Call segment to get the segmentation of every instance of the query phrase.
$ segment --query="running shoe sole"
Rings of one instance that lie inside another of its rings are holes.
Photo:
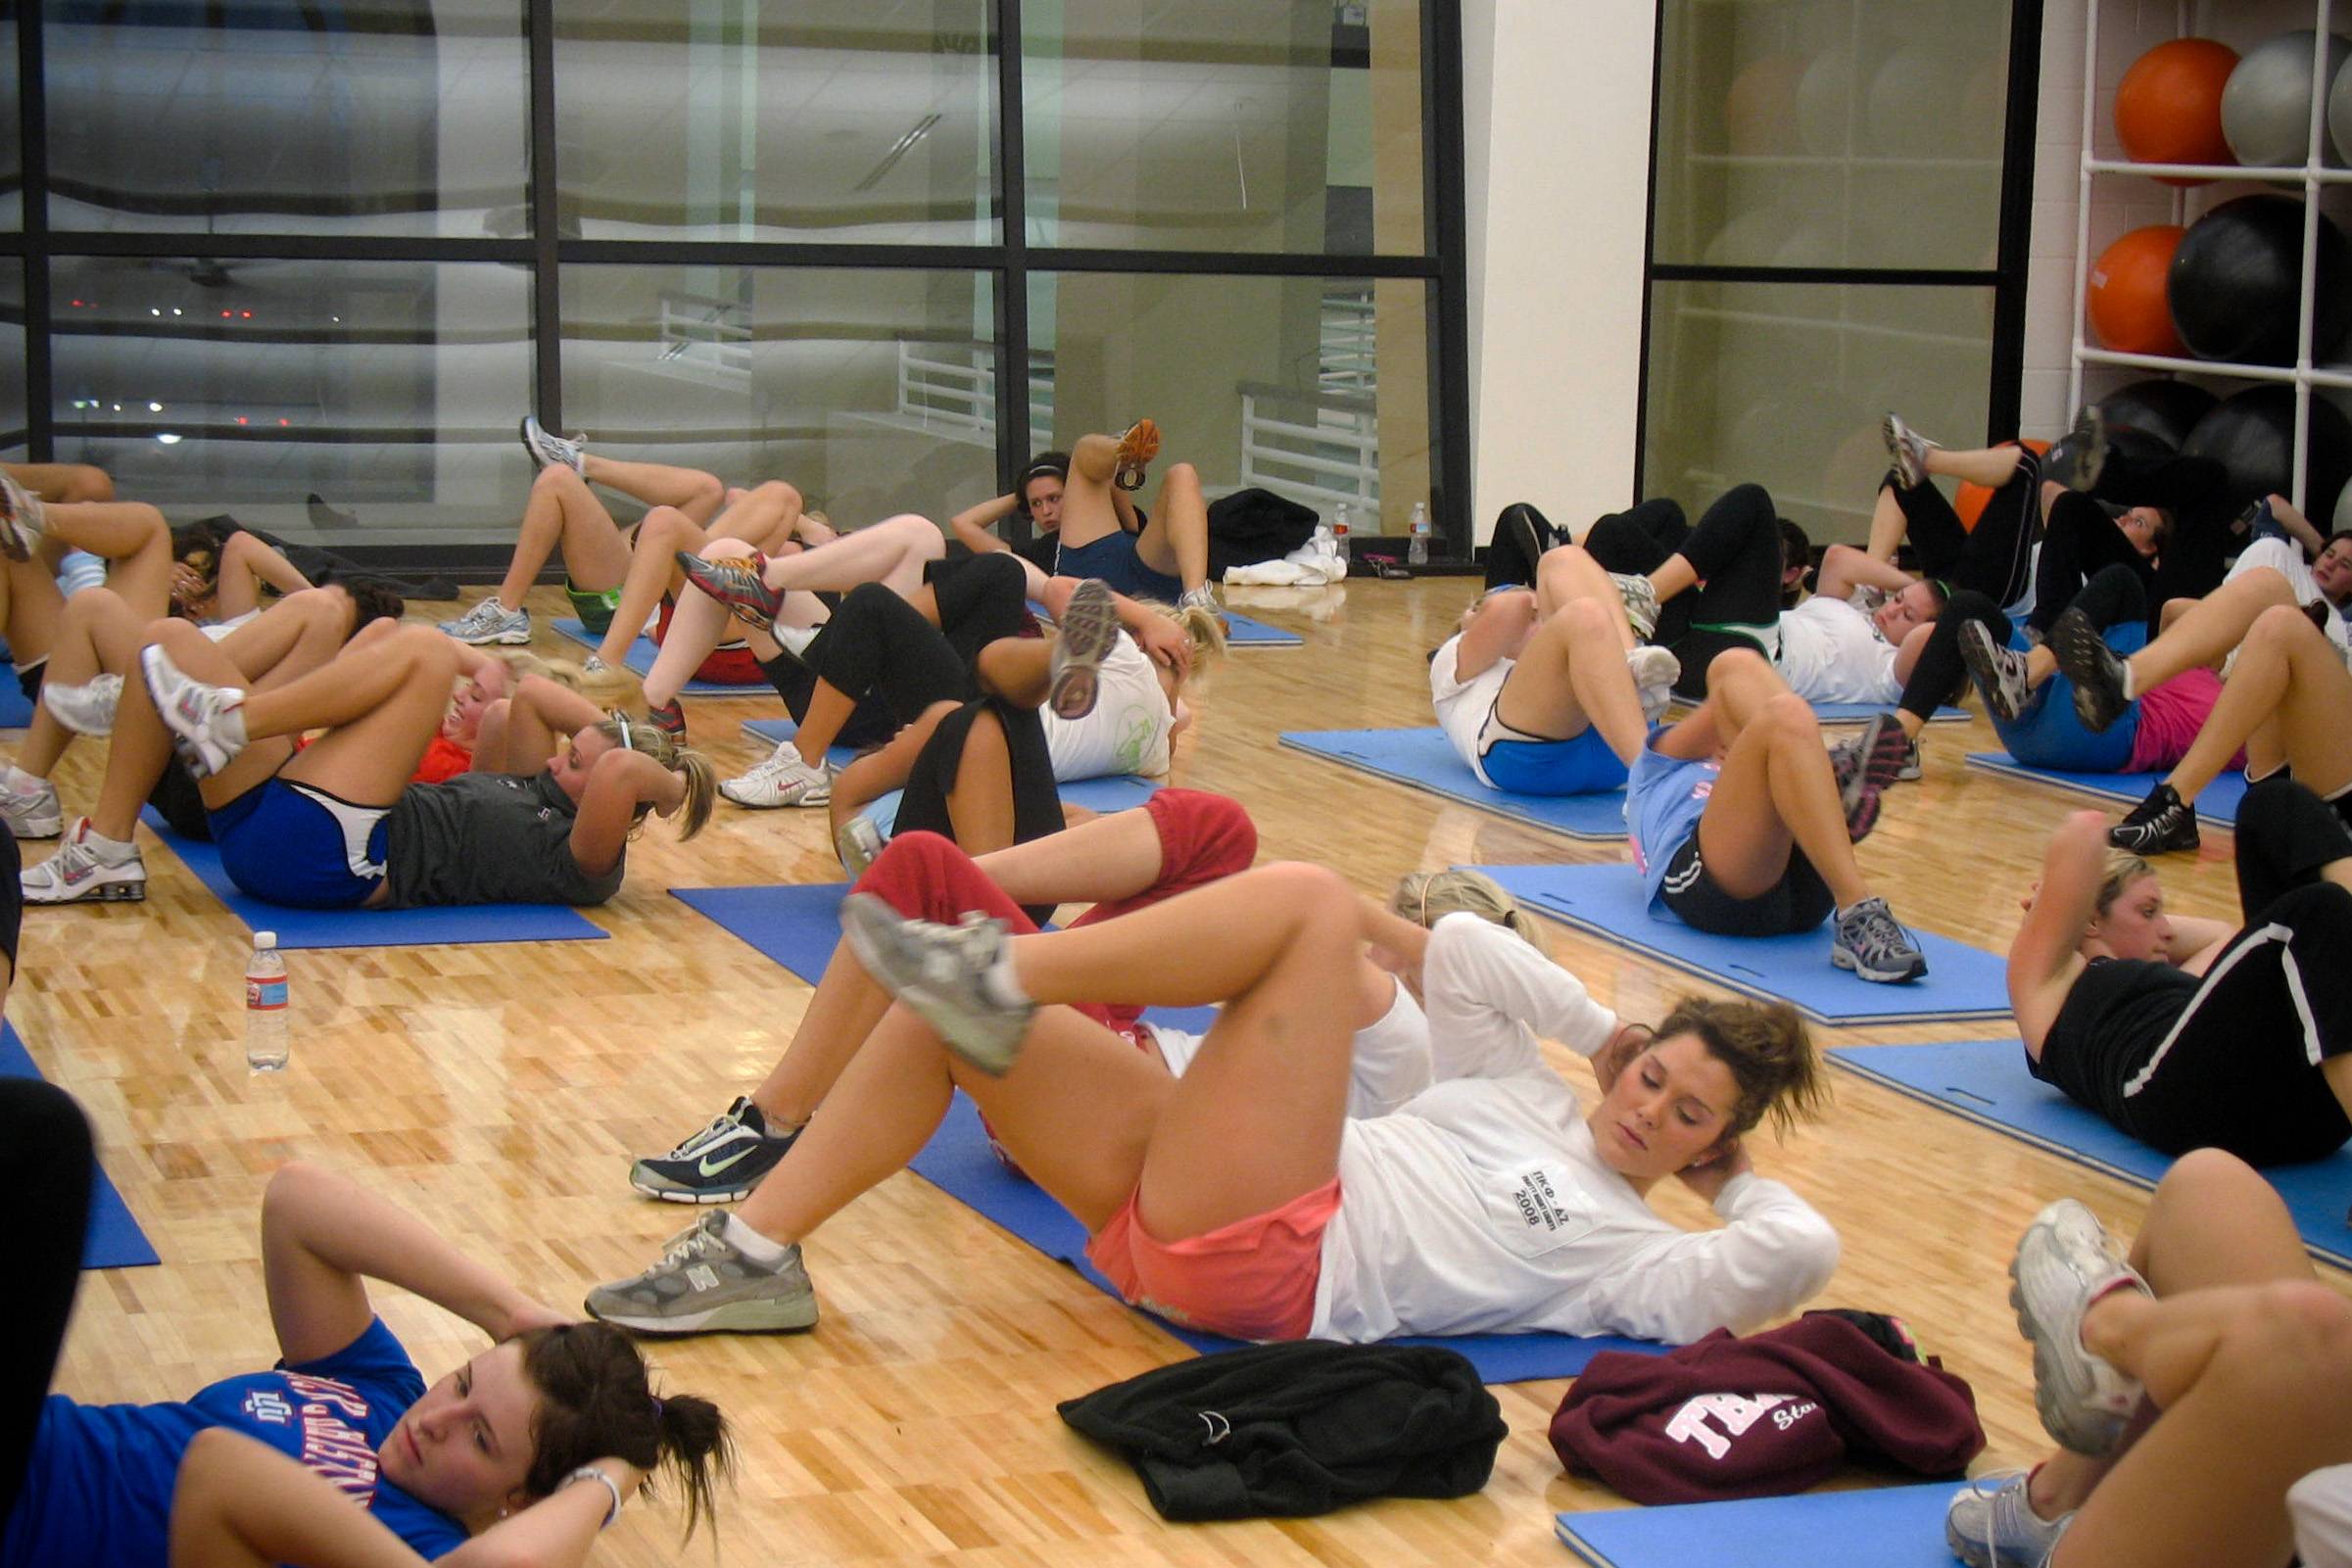
[[[1142,489],[1147,467],[1160,451],[1161,439],[1155,422],[1148,418],[1138,420],[1124,433],[1115,459],[1114,483],[1119,489],[1131,492]]]
[[[712,561],[686,549],[675,552],[675,561],[690,584],[726,607],[737,619],[764,630],[771,629],[784,597],[781,592],[768,590],[758,577],[762,562]]]
[[[716,1333],[786,1334],[806,1332],[817,1326],[813,1307],[805,1314],[793,1305],[754,1301],[731,1303],[701,1312],[675,1316],[643,1316],[628,1312],[599,1314],[584,1301],[584,1309],[599,1320],[648,1338],[664,1338]]]
[[[1842,804],[1851,842],[1867,837],[1879,816],[1883,792],[1896,781],[1907,757],[1909,742],[1897,722],[1888,714],[1874,715],[1861,737],[1859,764],[1842,790]]]
[[[192,774],[199,780],[216,775],[232,762],[239,751],[227,748],[201,732],[188,728],[187,717],[159,690],[159,682],[176,680],[184,686],[199,684],[172,665],[160,645],[142,647],[139,659],[142,678],[156,710],[172,736],[174,749]]]
[[[29,495],[12,480],[0,485],[0,550],[10,559],[22,562],[30,559],[35,535],[26,519],[25,508],[32,503]]]
[[[2020,709],[2007,698],[2001,665],[1989,628],[1979,621],[1969,620],[1959,630],[1962,657],[1975,684],[1991,711],[2004,722],[2015,722]]]
[[[1890,410],[1882,420],[1882,436],[1900,486],[1905,490],[1914,489],[1926,479],[1923,462],[1914,447],[1915,435],[1897,414]]]
[[[2012,1282],[2009,1298],[2020,1332],[2033,1347],[2036,1374],[2035,1397],[2038,1413],[2048,1435],[2072,1451],[2097,1458],[2113,1450],[2130,1417],[2106,1410],[2081,1408],[2080,1402],[2090,1391],[2072,1388],[2066,1374],[2069,1355],[2064,1347],[2052,1342],[2050,1325],[2040,1323],[2027,1302],[2020,1264],[2025,1245],[2022,1241],[2008,1267]],[[2060,1221],[2051,1214],[2073,1201],[2067,1199],[2039,1214],[2027,1233],[2056,1230]]]
[[[1876,983],[1901,983],[1925,976],[1929,970],[1924,957],[1918,957],[1910,964],[1899,970],[1879,970],[1866,966],[1848,950],[1833,943],[1832,962],[1834,967],[1853,973],[1862,979]]]
[[[695,1188],[669,1182],[667,1178],[648,1170],[645,1162],[637,1162],[630,1170],[630,1186],[639,1193],[661,1201],[698,1206],[734,1202],[747,1197],[759,1184],[766,1172],[747,1181],[722,1187]]]
[[[1093,711],[1099,691],[1099,668],[1120,634],[1115,602],[1110,588],[1100,580],[1090,579],[1080,583],[1070,598],[1060,622],[1059,636],[1053,652],[1047,705],[1054,714],[1068,722],[1082,718]]]
[[[2050,632],[2048,644],[2061,669],[2073,684],[2073,700],[2079,719],[2092,733],[2103,733],[2118,720],[2131,703],[2122,689],[2120,675],[2121,661],[2109,648],[2097,629],[2081,610],[2070,607],[2059,615]]]

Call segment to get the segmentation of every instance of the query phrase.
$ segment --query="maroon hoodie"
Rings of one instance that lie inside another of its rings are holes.
[[[1936,1477],[1960,1474],[1985,1444],[1969,1386],[1956,1375],[1898,1356],[1847,1318],[1814,1311],[1786,1326],[1743,1339],[1721,1330],[1661,1356],[1603,1353],[1574,1383],[1549,1428],[1552,1443],[1567,1470],[1595,1474],[1633,1502],[1657,1504],[1793,1494],[1820,1482],[1850,1458]]]

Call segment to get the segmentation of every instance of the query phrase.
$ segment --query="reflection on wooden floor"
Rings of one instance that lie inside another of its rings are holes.
[[[610,941],[292,954],[293,1069],[251,1079],[241,1060],[243,928],[152,841],[146,905],[29,912],[10,1014],[46,1074],[78,1094],[97,1121],[106,1165],[167,1262],[86,1275],[59,1387],[85,1400],[166,1400],[271,1357],[255,1231],[259,1191],[275,1164],[298,1155],[363,1175],[559,1305],[645,1262],[693,1211],[638,1199],[623,1179],[630,1156],[668,1148],[760,1077],[804,1006],[807,988],[667,895],[669,886],[837,879],[820,812],[747,813],[723,805],[711,831],[683,848],[655,824],[632,852],[627,889],[594,917]],[[1560,1563],[1552,1511],[1621,1505],[1610,1492],[1563,1477],[1544,1434],[1564,1383],[1498,1389],[1512,1432],[1485,1494],[1458,1503],[1389,1502],[1312,1521],[1174,1529],[1159,1524],[1129,1472],[1062,1426],[1054,1402],[1176,1357],[1173,1340],[904,1174],[851,1207],[808,1248],[826,1317],[810,1336],[685,1341],[656,1351],[671,1384],[720,1398],[743,1435],[744,1473],[723,1516],[726,1560],[743,1563],[911,1560],[962,1563]],[[1265,855],[1320,861],[1372,892],[1405,870],[1458,863],[1612,860],[1622,846],[1577,844],[1275,748],[1277,730],[1430,724],[1424,661],[1476,585],[1457,580],[1233,594],[1237,609],[1305,634],[1305,648],[1239,653],[1208,683],[1197,736],[1179,746],[1176,781],[1239,796],[1260,822]],[[1845,1236],[1845,1259],[1823,1303],[1893,1310],[1978,1392],[1992,1443],[1985,1464],[2029,1462],[2042,1447],[2004,1293],[2009,1246],[2037,1207],[2071,1193],[2128,1231],[2145,1209],[2139,1192],[1838,1073],[1830,1120],[1759,1161],[1813,1199]],[[2047,832],[2073,808],[2066,797],[1965,770],[1960,754],[1993,743],[1982,719],[1930,731],[1924,783],[1900,785],[1861,863],[1905,921],[1984,946],[2004,947]],[[1555,952],[1621,1011],[1655,1018],[1685,980],[1556,927]],[[388,1292],[383,1311],[433,1375],[477,1348],[453,1318]],[[781,711],[769,700],[689,700],[694,736],[732,774],[764,749],[737,737],[738,721]],[[2212,834],[2197,861],[2163,867],[2177,907],[2232,915],[2228,833]],[[633,1508],[596,1560],[629,1564],[677,1561],[674,1510]],[[1985,1023],[1820,1033],[1825,1044],[1964,1038],[2007,1031]],[[58,778],[70,818],[94,798],[103,746],[84,743]],[[1675,1194],[1663,1204],[1686,1224],[1704,1212]],[[541,590],[541,624],[563,607]]]

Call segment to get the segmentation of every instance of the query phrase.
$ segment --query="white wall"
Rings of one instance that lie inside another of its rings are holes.
[[[1485,543],[1501,505],[1531,500],[1556,522],[1574,527],[1632,499],[1639,391],[1656,10],[1653,0],[1464,0],[1463,11],[1470,391],[1475,539]]]

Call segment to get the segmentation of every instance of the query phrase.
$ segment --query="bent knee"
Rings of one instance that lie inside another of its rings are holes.
[[[1579,597],[1565,601],[1555,614],[1570,634],[1589,636],[1605,636],[1614,633],[1614,624],[1607,606],[1591,598]]]
[[[1773,726],[1775,731],[1818,744],[1820,739],[1818,718],[1808,701],[1794,691],[1783,689],[1767,699],[1760,710],[1759,719]]]
[[[1747,648],[1729,648],[1718,653],[1709,660],[1706,671],[1707,689],[1711,693],[1724,685],[1770,675],[1770,667],[1759,651]]]

